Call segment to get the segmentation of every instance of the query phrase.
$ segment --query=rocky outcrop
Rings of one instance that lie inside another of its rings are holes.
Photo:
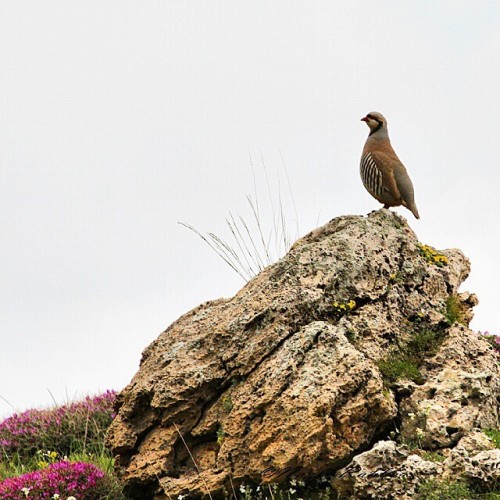
[[[283,259],[263,271],[232,298],[206,302],[178,319],[144,351],[138,373],[118,397],[117,415],[107,435],[128,494],[132,498],[172,498],[189,493],[193,497],[230,489],[244,481],[278,482],[292,475],[306,480],[321,473],[333,474],[344,467],[362,467],[363,452],[372,448],[373,454],[385,447],[403,472],[411,470],[415,489],[423,476],[437,476],[445,470],[400,450],[397,444],[386,443],[389,436],[429,449],[454,446],[477,427],[498,427],[499,370],[496,355],[489,343],[466,327],[476,297],[457,290],[469,272],[469,262],[458,249],[439,252],[420,244],[404,219],[385,209],[366,216],[343,216],[299,239]],[[333,484],[347,494],[356,495],[355,474],[345,474]]]

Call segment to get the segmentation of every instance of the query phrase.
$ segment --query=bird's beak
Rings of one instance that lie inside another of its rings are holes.
[[[368,121],[368,117],[365,116],[365,117],[360,120],[366,122]]]

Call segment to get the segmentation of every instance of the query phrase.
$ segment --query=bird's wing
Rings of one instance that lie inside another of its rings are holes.
[[[372,151],[369,153],[377,166],[383,177],[383,184],[385,189],[397,200],[401,198],[399,186],[395,178],[394,166],[396,162],[400,164],[398,159],[381,151]]]
[[[412,182],[404,166],[399,162],[394,164],[394,177],[402,198],[407,205],[414,204],[414,190]]]
[[[412,182],[404,166],[399,162],[394,167],[394,176],[399,190],[401,194],[402,201],[404,206],[408,208],[414,215],[418,219],[420,218],[417,206],[416,205],[414,197],[414,190]]]
[[[418,220],[420,217],[414,199],[414,190],[412,182],[404,166],[395,154],[388,154],[379,151],[375,151],[371,153],[377,163],[384,166],[384,181],[390,190],[391,194],[397,194],[397,198],[402,200],[402,204],[410,210]]]

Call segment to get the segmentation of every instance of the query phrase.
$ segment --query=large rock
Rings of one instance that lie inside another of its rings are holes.
[[[269,482],[280,481],[292,474],[305,479],[324,472],[334,472],[399,426],[406,437],[421,427],[417,436],[429,446],[450,446],[475,427],[498,422],[499,371],[494,352],[487,342],[464,326],[450,326],[446,318],[446,303],[451,295],[460,308],[462,321],[467,322],[476,297],[458,293],[458,288],[469,272],[469,262],[458,249],[435,254],[421,246],[404,219],[385,209],[366,216],[341,216],[299,240],[282,260],[264,270],[231,299],[206,302],[178,319],[144,351],[138,373],[118,397],[117,416],[109,430],[108,442],[117,456],[117,463],[130,498],[161,499],[189,493],[191,497],[232,488],[243,481]],[[436,333],[439,343],[420,362],[420,375],[412,381],[383,380],[379,362],[398,355],[424,327]]]

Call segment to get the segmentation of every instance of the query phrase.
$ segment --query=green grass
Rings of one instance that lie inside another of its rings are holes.
[[[500,430],[496,429],[483,429],[483,433],[486,434],[487,437],[491,439],[493,443],[496,448],[500,448]]]
[[[226,219],[226,224],[229,231],[229,239],[225,239],[211,232],[204,234],[191,224],[184,222],[178,222],[194,233],[214,251],[220,258],[244,280],[248,281],[261,272],[264,268],[278,260],[287,253],[293,242],[299,235],[298,215],[286,166],[283,159],[283,168],[287,181],[289,195],[294,211],[293,223],[288,223],[289,217],[285,208],[285,200],[283,196],[278,172],[277,183],[276,187],[272,189],[264,161],[261,156],[261,161],[267,189],[267,202],[263,205],[259,200],[255,172],[253,162],[250,157],[254,184],[254,196],[247,195],[246,199],[250,209],[250,215],[245,218],[238,213],[234,215],[231,211]],[[264,219],[263,215],[263,209],[268,213]]]
[[[418,489],[416,499],[419,500],[500,500],[500,492],[496,490],[488,492],[478,492],[468,484],[465,480],[461,479],[456,481],[441,481],[433,479],[435,480],[429,480],[421,484]]]
[[[466,482],[462,481],[444,481],[430,480],[423,483],[418,489],[417,500],[470,500],[476,497],[471,490]]]

